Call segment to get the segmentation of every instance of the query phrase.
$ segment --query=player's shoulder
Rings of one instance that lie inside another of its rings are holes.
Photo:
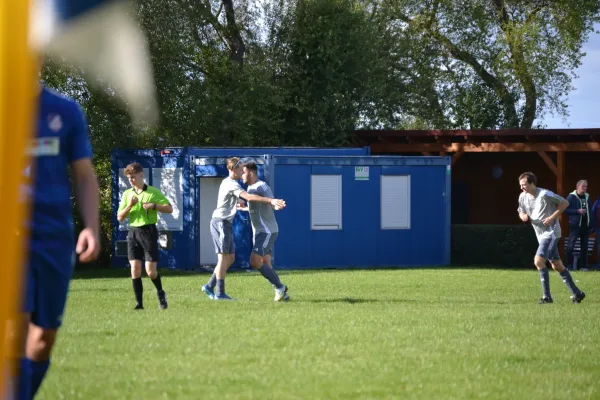
[[[72,115],[77,116],[83,114],[83,110],[81,106],[72,98],[65,95],[53,89],[43,86],[42,89],[42,93],[41,97],[42,101],[42,107],[49,108],[54,108],[58,109],[63,113],[72,113]]]
[[[162,194],[161,190],[156,187],[149,185],[147,185],[146,190],[148,193],[153,194]]]
[[[265,192],[269,190],[270,189],[268,185],[263,181],[259,180],[253,184],[248,186],[248,190],[250,190],[260,192]]]
[[[250,188],[255,189],[260,187],[263,182],[261,180],[257,180],[256,182],[250,185],[248,185],[249,190]]]
[[[563,197],[556,193],[551,190],[543,188],[540,188],[540,190],[539,195],[543,197],[552,197],[558,199],[563,199]]]
[[[255,184],[257,187],[265,189],[269,189],[269,185],[265,182],[261,180],[257,180],[257,182]]]
[[[243,190],[243,189],[239,183],[239,182],[227,176],[221,183],[219,191],[224,190],[228,192],[230,192],[236,190]]]
[[[133,190],[132,188],[128,188],[123,191],[122,198],[124,198],[128,197]]]
[[[84,111],[80,105],[75,100],[47,87],[42,87],[39,114],[41,119],[48,121],[48,127],[54,132],[64,131],[65,126],[67,130],[74,128],[83,132],[87,129],[87,123]]]

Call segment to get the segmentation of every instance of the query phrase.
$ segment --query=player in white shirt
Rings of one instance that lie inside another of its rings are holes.
[[[560,196],[548,190],[536,186],[537,180],[536,176],[531,171],[519,175],[519,184],[522,191],[518,201],[518,213],[523,222],[530,221],[534,229],[539,245],[534,260],[535,265],[539,271],[543,290],[543,295],[538,304],[553,303],[549,283],[549,274],[545,264],[548,259],[554,270],[558,272],[572,294],[571,298],[574,303],[579,303],[587,296],[575,284],[568,270],[564,266],[560,258],[557,245],[561,235],[561,230],[559,220],[560,216],[568,206],[568,202]]]
[[[285,201],[247,193],[238,183],[243,171],[239,158],[233,157],[228,160],[227,167],[229,171],[229,176],[223,180],[219,188],[217,206],[213,213],[210,224],[210,228],[218,259],[214,272],[207,284],[202,287],[202,291],[210,298],[216,300],[232,300],[225,292],[225,285],[224,281],[228,268],[233,264],[235,257],[235,251],[232,226],[232,222],[235,216],[240,198],[249,202],[255,202],[267,204],[275,208],[281,209],[285,207]]]
[[[264,276],[271,284],[275,290],[275,301],[285,301],[289,300],[288,289],[287,285],[282,284],[277,273],[272,267],[271,260],[272,251],[279,232],[278,225],[275,216],[274,209],[277,209],[269,204],[253,202],[249,204],[247,208],[241,207],[238,209],[249,211],[253,233],[253,247],[250,259],[250,265]],[[248,193],[268,197],[274,197],[271,189],[265,182],[258,179],[258,169],[256,163],[250,162],[243,165],[243,182],[248,185],[247,189]]]

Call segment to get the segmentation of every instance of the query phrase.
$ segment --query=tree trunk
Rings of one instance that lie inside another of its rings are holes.
[[[225,35],[230,47],[230,59],[234,65],[236,65],[241,69],[243,68],[244,58],[246,46],[236,22],[234,10],[233,0],[222,0],[225,11],[226,19],[227,23]]]

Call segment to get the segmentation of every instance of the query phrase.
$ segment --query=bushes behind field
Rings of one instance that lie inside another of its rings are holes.
[[[495,266],[524,268],[533,266],[533,259],[537,246],[537,241],[531,225],[457,225],[452,225],[452,264],[464,266],[472,265],[483,266]],[[563,246],[561,239],[559,246]]]

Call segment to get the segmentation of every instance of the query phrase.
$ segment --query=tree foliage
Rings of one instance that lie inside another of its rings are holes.
[[[160,106],[160,125],[143,134],[134,130],[126,112],[113,91],[85,81],[79,71],[50,59],[41,73],[44,83],[76,99],[86,111],[102,191],[103,235],[108,244],[110,237],[110,152],[116,148],[183,146],[339,146],[352,144],[355,128],[415,129],[420,128],[532,128],[548,113],[568,116],[566,103],[576,71],[584,55],[581,50],[599,16],[597,0],[469,0],[465,2],[438,0],[137,0],[135,11],[148,41]]]
[[[487,0],[473,0],[466,2],[457,2],[449,0],[403,1],[385,1],[382,7],[390,16],[390,25],[400,41],[410,42],[410,59],[406,61],[414,67],[414,83],[427,92],[421,94],[426,100],[421,105],[421,113],[436,109],[435,103],[440,104],[444,119],[436,112],[433,123],[449,127],[474,128],[518,127],[531,128],[536,120],[549,113],[567,116],[566,97],[572,89],[572,80],[584,54],[580,48],[593,31],[593,25],[598,19],[598,3],[594,0],[571,1]]]

